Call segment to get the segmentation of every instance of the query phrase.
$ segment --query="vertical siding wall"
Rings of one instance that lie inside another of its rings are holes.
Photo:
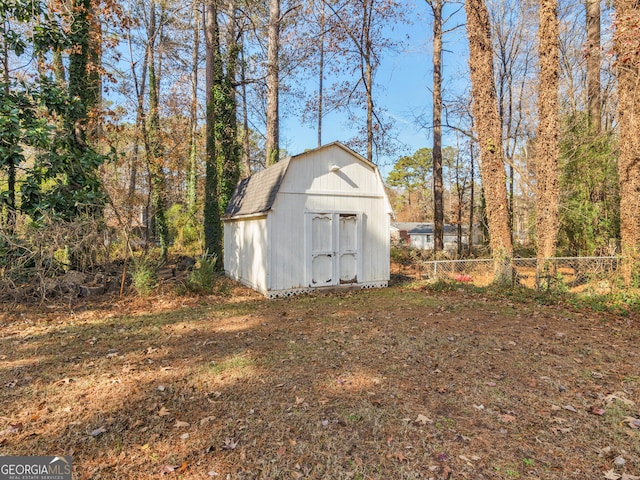
[[[358,282],[383,282],[389,280],[389,215],[382,186],[374,170],[338,147],[320,150],[292,160],[274,205],[271,218],[271,239],[270,290],[282,290],[307,287],[305,240],[305,212],[331,213],[336,212],[363,213],[363,237],[361,257],[362,275]],[[338,171],[330,172],[333,165],[340,167]]]
[[[267,241],[268,237],[267,223],[267,216],[242,220],[226,221],[224,225],[224,268],[228,276],[244,283],[264,293],[267,291],[268,251]]]

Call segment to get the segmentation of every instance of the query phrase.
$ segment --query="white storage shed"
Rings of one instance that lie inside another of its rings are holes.
[[[326,287],[357,286],[363,288],[386,287],[390,276],[390,249],[389,228],[392,211],[377,167],[342,144],[336,142],[288,158],[241,181],[231,199],[224,216],[224,267],[227,275],[271,298],[306,292]]]

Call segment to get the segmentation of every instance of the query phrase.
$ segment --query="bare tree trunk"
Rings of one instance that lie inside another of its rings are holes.
[[[280,0],[269,0],[269,7],[267,77],[267,96],[266,129],[266,143],[267,165],[275,164],[279,159],[279,57],[280,35]]]
[[[587,42],[587,95],[589,120],[589,124],[594,134],[598,134],[601,129],[601,106],[600,57],[600,0],[586,0]]]
[[[159,97],[160,71],[156,62],[156,43],[160,37],[160,30],[162,23],[162,15],[159,23],[157,22],[155,1],[151,3],[151,8],[148,35],[149,39],[147,52],[148,58],[149,92],[149,121],[147,134],[148,138],[146,145],[147,162],[149,170],[152,193],[151,197],[156,229],[160,246],[162,260],[167,260],[169,241],[169,234],[166,216],[167,205],[166,196],[166,180],[163,165],[163,148],[160,136]]]
[[[463,214],[464,196],[466,189],[466,179],[461,178],[460,171],[461,166],[459,150],[460,149],[456,148],[455,161],[455,180],[457,203],[456,213],[457,243],[457,254],[459,259],[462,255],[463,251],[462,242],[462,220]]]
[[[192,89],[191,94],[190,117],[189,156],[189,165],[187,181],[187,210],[194,213],[197,200],[197,136],[198,126],[197,115],[198,99],[197,95],[198,91],[198,67],[200,40],[200,4],[199,0],[193,0],[192,5],[194,40],[192,54],[192,60],[191,83]]]
[[[366,67],[366,81],[368,86],[367,101],[367,159],[371,162],[373,162],[373,147],[374,143],[373,124],[373,100],[370,89],[372,82],[373,75],[372,74],[372,67],[369,61]]]
[[[127,36],[131,65],[131,75],[133,79],[137,102],[136,107],[136,124],[132,154],[128,192],[127,218],[126,223],[128,230],[132,226],[134,210],[134,202],[136,190],[139,160],[139,146],[142,140],[147,148],[148,146],[144,105],[144,99],[146,88],[146,80],[148,64],[148,55],[144,56],[140,74],[139,77],[136,71],[133,56],[131,37],[131,32],[129,31]],[[145,240],[148,240],[148,230],[145,235]],[[148,223],[147,219],[144,223]]]
[[[6,228],[9,235],[13,235],[16,223],[16,197],[15,193],[16,187],[16,164],[13,156],[8,155],[6,159],[7,163],[7,196],[3,203],[6,205],[6,217],[0,220],[0,225],[3,223]],[[6,98],[9,98],[10,92],[9,61],[9,49],[7,35],[6,24],[2,23],[2,51],[3,81]],[[4,143],[2,138],[0,138],[0,146]],[[0,213],[2,213],[2,205],[0,202]]]
[[[242,151],[243,177],[247,177],[251,175],[250,152],[249,124],[248,115],[247,99],[246,76],[246,66],[244,54],[244,41],[240,49],[241,61],[241,73],[240,71],[242,90],[242,112],[243,122],[242,145]]]
[[[630,286],[634,275],[638,275],[638,265],[640,265],[640,137],[638,133],[640,129],[640,38],[638,38],[637,27],[640,21],[640,10],[637,5],[637,0],[616,0],[614,3],[617,23],[614,38],[614,47],[617,58],[617,71],[619,99],[618,103],[619,145],[618,169],[620,190],[620,231],[623,260],[622,273],[625,283]]]
[[[559,113],[559,52],[558,7],[557,0],[540,0],[539,17],[539,75],[538,114],[539,122],[537,135],[536,176],[537,193],[536,202],[536,232],[538,241],[537,250],[537,258],[552,258],[555,254],[558,229],[558,207],[559,201],[558,168],[559,147],[558,143]]]
[[[465,6],[467,14],[467,28],[470,50],[470,69],[471,73],[474,123],[479,143],[481,159],[481,174],[486,200],[486,213],[488,221],[491,251],[496,263],[496,282],[511,281],[511,272],[508,266],[512,253],[512,247],[509,223],[506,178],[501,141],[501,120],[498,113],[498,106],[493,73],[493,54],[489,16],[485,2],[481,0],[468,0]]]
[[[366,90],[367,116],[367,160],[373,163],[373,149],[374,139],[373,124],[374,108],[372,92],[373,89],[372,44],[370,36],[373,13],[372,10],[372,0],[365,0],[363,3],[363,27],[362,31],[363,37],[364,56],[363,60],[365,64],[365,73],[364,77]]]
[[[102,59],[103,33],[100,15],[92,1],[89,7],[89,62],[88,83],[91,94],[92,101],[89,107],[96,108],[101,108],[103,99],[102,90]],[[92,126],[92,135],[96,136],[102,134],[102,122],[95,122]]]
[[[473,236],[474,214],[474,204],[475,182],[475,150],[473,142],[470,142],[470,194],[469,217],[469,222],[468,243],[469,255],[471,256],[473,244]]]
[[[433,19],[433,113],[433,184],[434,206],[434,253],[443,250],[444,246],[443,236],[444,226],[443,186],[442,169],[442,52],[443,40],[442,21],[443,0],[426,0],[432,9]]]
[[[323,97],[324,64],[325,36],[325,6],[324,2],[321,2],[320,34],[319,39],[319,75],[318,98],[317,136],[317,145],[319,148],[322,144],[322,137],[323,105],[324,98]]]
[[[66,83],[65,67],[63,61],[61,48],[54,46],[52,56],[52,64],[54,73],[54,77],[57,85],[61,87],[64,87]],[[55,0],[48,0],[47,5],[50,11],[55,11],[56,7],[54,1]],[[69,8],[68,4],[64,7]],[[62,5],[67,2],[61,2]]]

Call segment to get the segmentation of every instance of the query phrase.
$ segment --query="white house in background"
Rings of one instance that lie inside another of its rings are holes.
[[[396,243],[408,245],[415,248],[429,250],[433,250],[434,246],[434,223],[405,222],[395,222],[391,224],[390,231],[391,239]],[[457,251],[457,225],[445,224],[443,233],[444,249],[447,251]],[[476,246],[485,242],[480,229],[476,224],[473,231],[473,242]],[[465,248],[468,246],[468,226],[462,225],[462,243]]]
[[[306,292],[325,287],[354,286],[365,288],[386,286],[390,277],[390,249],[389,228],[392,211],[377,167],[342,144],[336,142],[288,158],[241,181],[231,199],[224,216],[224,267],[227,275],[271,298]]]

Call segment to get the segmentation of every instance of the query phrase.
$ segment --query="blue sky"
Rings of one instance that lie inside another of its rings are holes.
[[[376,75],[377,95],[374,90],[374,101],[385,108],[393,121],[400,141],[404,144],[404,148],[398,156],[410,154],[422,147],[431,147],[432,139],[429,131],[419,128],[416,121],[417,116],[427,112],[427,122],[431,117],[432,53],[432,22],[430,10],[425,1],[411,2],[413,23],[401,26],[388,33],[398,39],[408,36],[402,51],[385,53]],[[463,90],[466,84],[464,78],[467,60],[467,46],[464,28],[460,28],[445,35],[445,51],[443,61],[444,70],[445,96],[457,94],[456,89]],[[297,117],[288,117],[283,120],[281,127],[281,146],[291,153],[295,154],[317,146],[317,130],[309,125],[302,125]],[[323,124],[323,143],[329,143],[333,141],[346,141],[354,135],[356,128],[351,132],[342,115],[335,114],[325,117]],[[396,158],[380,158],[379,163],[383,177],[389,172]],[[464,11],[456,15],[464,21]],[[455,19],[451,19],[451,26],[455,25]]]

